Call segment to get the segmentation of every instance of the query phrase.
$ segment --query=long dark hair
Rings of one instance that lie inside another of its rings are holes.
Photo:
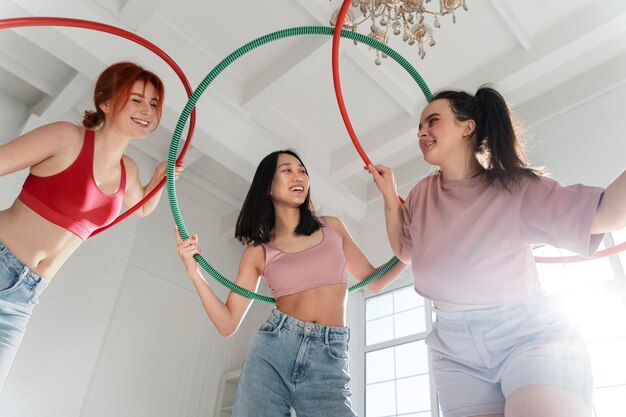
[[[540,168],[530,167],[526,160],[520,133],[520,128],[504,98],[499,92],[488,86],[483,85],[476,92],[474,96],[464,91],[446,90],[438,92],[432,97],[431,102],[438,99],[447,99],[458,121],[475,120],[476,126],[473,137],[473,149],[476,156],[481,157],[486,173],[486,179],[490,185],[498,179],[508,190],[524,176],[537,177],[543,172]]]
[[[259,164],[237,220],[235,232],[235,237],[244,244],[250,244],[257,245],[271,241],[275,221],[275,217],[273,201],[269,193],[277,167],[278,158],[280,154],[288,154],[297,158],[304,168],[307,174],[306,168],[300,157],[293,150],[280,150],[268,154]],[[307,236],[320,229],[321,225],[311,210],[310,187],[305,201],[299,206],[300,216],[299,222],[295,230],[296,234]]]

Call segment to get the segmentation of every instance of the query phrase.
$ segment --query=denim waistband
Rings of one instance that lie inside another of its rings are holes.
[[[269,322],[273,324],[279,329],[286,329],[297,334],[302,334],[312,338],[318,338],[327,340],[336,339],[349,341],[350,335],[350,329],[347,327],[338,327],[321,325],[316,323],[306,322],[301,321],[286,314],[275,308],[271,312],[267,320]]]
[[[30,268],[22,263],[10,250],[1,240],[0,242],[0,262],[17,275],[24,275],[26,281],[33,287],[37,287],[39,294],[46,288],[49,283],[50,282],[30,270]]]

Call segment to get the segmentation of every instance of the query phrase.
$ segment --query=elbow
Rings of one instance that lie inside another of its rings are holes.
[[[217,329],[221,336],[227,339],[233,336],[236,332],[238,328],[238,326],[231,325],[229,324],[230,325],[219,326]]]
[[[376,294],[380,294],[384,286],[377,284],[377,280],[374,281],[374,282],[367,286],[367,288],[371,293]]]
[[[412,258],[412,251],[404,246],[402,246],[398,252],[399,252],[396,256],[399,260],[401,262],[405,265],[405,267],[411,264]]]
[[[225,329],[221,328],[217,330],[223,338],[227,339],[231,337],[236,333],[236,329]]]
[[[404,264],[404,268],[405,267],[411,264],[411,254],[409,253],[403,253],[403,251],[399,251],[401,252],[395,254],[395,255],[402,264]]]

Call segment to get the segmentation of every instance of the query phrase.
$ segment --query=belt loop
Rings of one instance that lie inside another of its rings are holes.
[[[327,326],[325,328],[325,344],[328,345],[329,345],[329,340],[330,328],[331,327]]]
[[[281,318],[277,326],[277,329],[280,330],[283,326],[287,318],[287,315],[279,311]]]

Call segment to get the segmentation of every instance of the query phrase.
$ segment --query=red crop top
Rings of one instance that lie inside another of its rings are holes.
[[[300,252],[290,253],[283,252],[270,242],[262,244],[265,249],[265,270],[264,277],[275,298],[300,292],[311,288],[348,282],[346,271],[346,263],[342,239],[328,224],[324,217],[317,218],[323,226],[322,230],[323,236],[321,243]]]
[[[123,161],[120,161],[121,171],[121,179],[118,191],[112,195],[105,194],[98,187],[93,176],[94,134],[92,130],[86,129],[82,148],[77,158],[68,168],[54,175],[43,177],[29,174],[18,197],[20,201],[45,219],[73,233],[84,240],[95,230],[111,223],[119,214],[126,184],[126,174]]]

